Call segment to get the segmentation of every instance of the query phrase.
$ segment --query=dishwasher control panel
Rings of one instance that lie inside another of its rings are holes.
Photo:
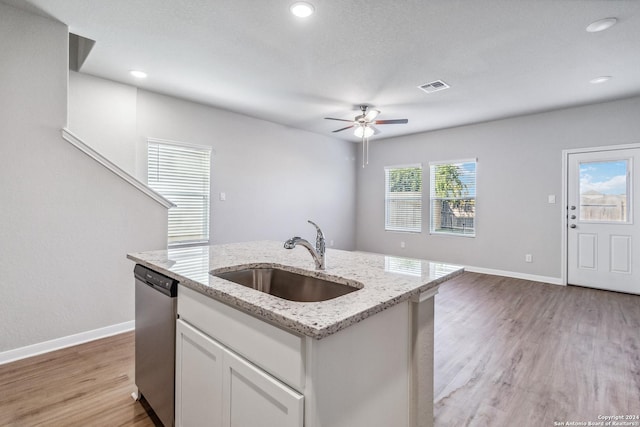
[[[135,278],[140,281],[171,297],[177,296],[177,289],[178,281],[141,265],[137,264],[134,269]]]

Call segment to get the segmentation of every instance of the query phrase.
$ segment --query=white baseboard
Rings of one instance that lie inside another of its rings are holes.
[[[465,266],[465,271],[473,272],[477,273],[501,276],[514,278],[533,281],[547,283],[551,284],[564,286],[561,278],[544,276],[534,275],[523,273],[514,272],[491,269],[469,266]]]
[[[57,350],[111,336],[130,331],[135,328],[135,320],[130,321],[80,333],[19,348],[2,352],[0,352],[0,365]]]

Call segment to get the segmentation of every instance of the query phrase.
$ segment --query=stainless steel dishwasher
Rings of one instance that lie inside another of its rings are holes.
[[[177,310],[177,281],[141,265],[136,265],[134,269],[135,283],[135,382],[138,389],[137,399],[143,397],[165,427],[174,426],[174,394],[175,358],[175,337]]]

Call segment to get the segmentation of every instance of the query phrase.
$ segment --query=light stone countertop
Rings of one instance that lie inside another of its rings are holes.
[[[326,271],[317,271],[309,251],[301,247],[289,250],[283,248],[283,242],[260,241],[131,253],[127,255],[129,259],[178,280],[183,285],[292,332],[320,339],[328,336],[385,309],[435,288],[443,282],[462,273],[464,269],[460,266],[415,259],[362,252],[354,252],[332,249],[326,251]],[[238,266],[251,267],[276,267],[305,275],[322,277],[363,288],[331,300],[317,302],[297,302],[285,300],[208,274],[236,270]]]

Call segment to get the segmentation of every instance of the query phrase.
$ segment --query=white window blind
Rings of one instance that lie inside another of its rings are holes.
[[[430,162],[430,232],[436,234],[446,234],[468,236],[473,237],[476,233],[476,171],[477,161],[474,159],[444,162]]]
[[[385,167],[385,230],[394,231],[421,232],[422,214],[422,169],[421,165],[409,165],[411,166],[389,167]]]
[[[211,149],[207,147],[200,147],[177,143],[148,139],[148,185],[177,206],[169,210],[168,219],[168,246],[209,243],[210,159]]]

